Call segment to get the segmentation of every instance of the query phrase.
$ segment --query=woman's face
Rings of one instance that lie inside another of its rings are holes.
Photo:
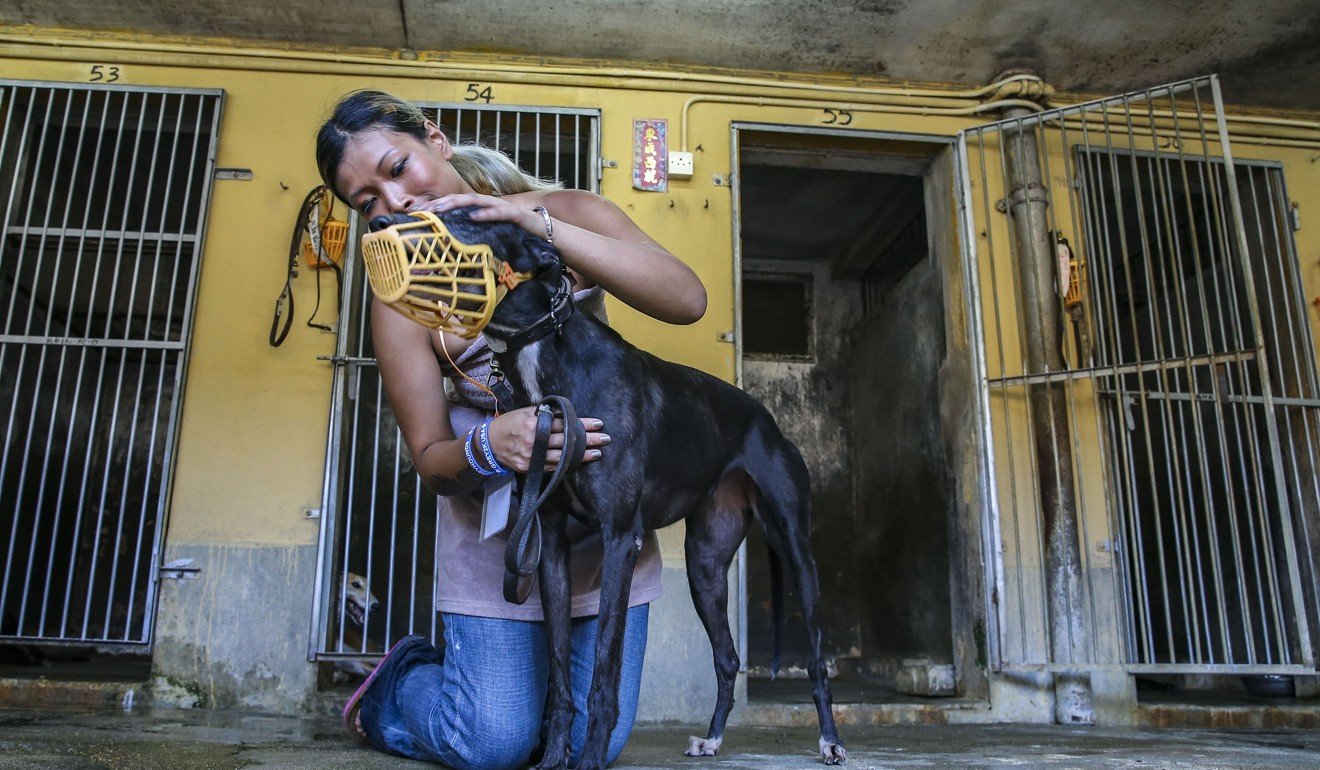
[[[348,140],[335,181],[337,189],[358,212],[367,217],[414,211],[445,195],[472,191],[449,163],[453,148],[441,131],[428,121],[426,141],[420,141],[411,135],[380,129],[371,129],[360,132]]]

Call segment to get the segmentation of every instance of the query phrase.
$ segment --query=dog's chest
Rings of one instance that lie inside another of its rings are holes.
[[[543,382],[544,373],[541,364],[540,350],[545,340],[539,340],[520,349],[516,355],[514,367],[519,385],[522,390],[525,402],[529,404],[539,403],[545,397],[545,390]]]

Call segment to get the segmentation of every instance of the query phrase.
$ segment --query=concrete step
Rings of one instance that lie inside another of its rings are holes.
[[[919,701],[834,703],[835,722],[841,726],[876,725],[937,725],[976,723],[990,721],[989,704],[985,701],[949,698],[942,698]],[[734,713],[731,720],[734,724],[773,727],[809,727],[817,724],[816,710],[813,703],[788,703],[760,702],[753,700]]]
[[[135,682],[72,681],[41,678],[0,678],[0,702],[7,708],[41,709],[46,708],[104,710],[121,709],[127,711],[147,705],[148,697],[145,683]]]

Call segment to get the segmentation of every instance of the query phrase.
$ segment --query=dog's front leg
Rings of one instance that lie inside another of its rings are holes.
[[[588,727],[577,770],[600,770],[606,766],[610,738],[618,719],[618,691],[622,662],[622,649],[632,576],[643,542],[643,532],[639,524],[624,531],[614,531],[607,525],[602,533],[604,553],[603,557],[598,627],[592,683],[587,699]]]
[[[538,576],[550,659],[548,688],[544,717],[544,751],[537,770],[561,770],[569,764],[573,701],[571,686],[571,600],[566,530],[567,514],[563,508],[548,501],[540,513],[543,538],[542,552]]]

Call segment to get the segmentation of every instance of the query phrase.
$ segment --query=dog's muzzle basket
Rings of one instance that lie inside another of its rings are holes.
[[[495,307],[507,291],[532,276],[513,272],[507,263],[497,259],[488,244],[466,244],[452,235],[442,220],[433,213],[423,211],[410,213],[414,221],[397,224],[363,237],[361,252],[373,293],[392,308],[428,328],[441,330],[469,339],[476,337],[489,322]]]

